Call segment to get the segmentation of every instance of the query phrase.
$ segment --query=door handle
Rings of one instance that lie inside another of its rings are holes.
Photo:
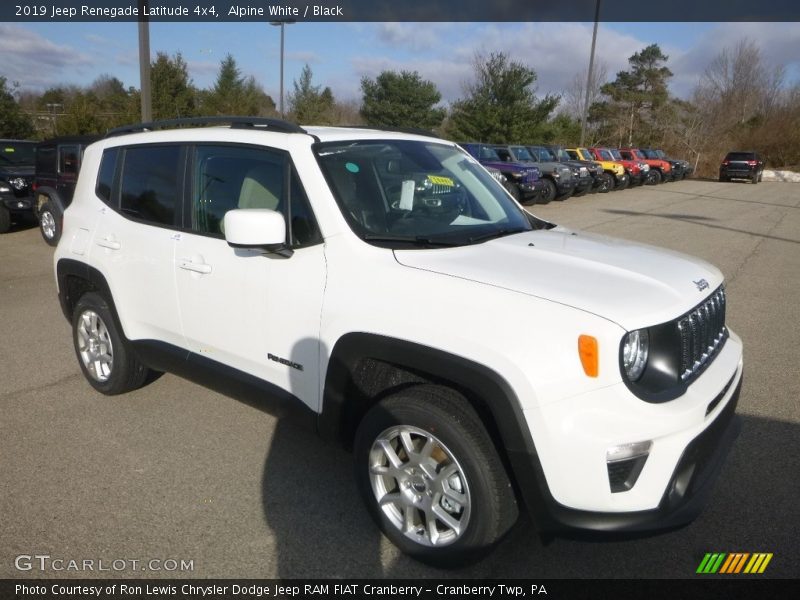
[[[117,250],[121,249],[121,243],[109,238],[103,238],[96,241],[97,245],[106,248],[113,250]]]
[[[195,272],[202,274],[210,274],[212,271],[212,266],[208,264],[204,263],[195,263],[188,259],[182,259],[179,264],[179,267],[182,269]]]

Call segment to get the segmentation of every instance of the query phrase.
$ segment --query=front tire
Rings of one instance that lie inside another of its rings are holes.
[[[446,387],[422,384],[391,394],[375,405],[364,417],[356,434],[354,453],[357,484],[370,513],[386,536],[403,552],[424,563],[439,567],[454,567],[472,563],[485,556],[512,526],[518,515],[516,501],[502,461],[478,416],[463,396]]]
[[[601,180],[601,184],[598,190],[599,193],[607,193],[614,189],[614,177],[609,173],[604,173],[600,176]]]
[[[662,182],[662,177],[661,172],[655,169],[651,169],[648,173],[647,179],[646,181],[647,185],[656,185]]]
[[[557,189],[555,184],[552,180],[548,179],[543,179],[545,186],[541,201],[542,204],[546,204],[550,202],[556,198],[557,193]]]
[[[61,236],[61,225],[60,220],[57,216],[50,201],[46,201],[39,211],[39,224],[40,232],[44,241],[51,246],[56,246]]]
[[[138,361],[128,343],[117,329],[113,316],[106,300],[100,295],[94,292],[87,292],[80,299],[76,305],[72,318],[74,347],[79,364],[86,379],[97,391],[107,395],[121,394],[140,388],[151,376],[151,371]]]

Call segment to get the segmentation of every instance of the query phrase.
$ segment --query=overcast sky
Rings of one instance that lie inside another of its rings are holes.
[[[539,93],[561,93],[577,73],[587,68],[592,25],[579,23],[299,23],[286,27],[286,92],[306,62],[312,67],[315,84],[329,85],[339,99],[360,99],[360,77],[375,76],[383,69],[414,70],[437,84],[446,102],[462,96],[463,83],[471,77],[471,60],[476,52],[503,51],[537,71]],[[139,86],[137,25],[133,23],[0,23],[0,74],[25,89],[40,91],[57,84],[88,84],[100,74],[111,74],[127,85]],[[619,70],[627,68],[627,57],[651,43],[658,43],[669,58],[668,65],[674,73],[670,91],[684,98],[690,93],[711,57],[746,36],[759,45],[768,64],[785,64],[789,83],[800,82],[800,27],[794,23],[600,23],[596,56],[608,65],[610,79]],[[195,85],[206,87],[213,83],[220,61],[231,52],[245,75],[251,75],[277,100],[279,84],[279,29],[262,23],[151,23],[151,52],[183,53]]]

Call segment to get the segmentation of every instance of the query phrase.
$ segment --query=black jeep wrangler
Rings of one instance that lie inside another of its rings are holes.
[[[34,170],[34,160],[35,142],[19,140],[0,140],[0,233],[5,233],[11,228],[12,217],[19,218],[31,213],[33,203],[31,189]]]
[[[61,236],[63,213],[67,206],[71,203],[85,147],[100,138],[100,136],[70,136],[53,138],[39,143],[36,147],[36,166],[34,184],[35,198],[34,209],[43,239],[51,246],[56,246]]]

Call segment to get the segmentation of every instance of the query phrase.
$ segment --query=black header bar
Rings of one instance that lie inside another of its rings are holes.
[[[166,22],[264,22],[284,20],[318,22],[594,22],[596,0],[318,0],[314,2],[290,0],[146,0],[147,8],[143,10],[141,0],[48,0],[40,1],[4,0],[0,5],[0,22],[111,22],[147,20]],[[600,20],[607,22],[795,22],[800,21],[800,1],[790,0],[600,0]]]

